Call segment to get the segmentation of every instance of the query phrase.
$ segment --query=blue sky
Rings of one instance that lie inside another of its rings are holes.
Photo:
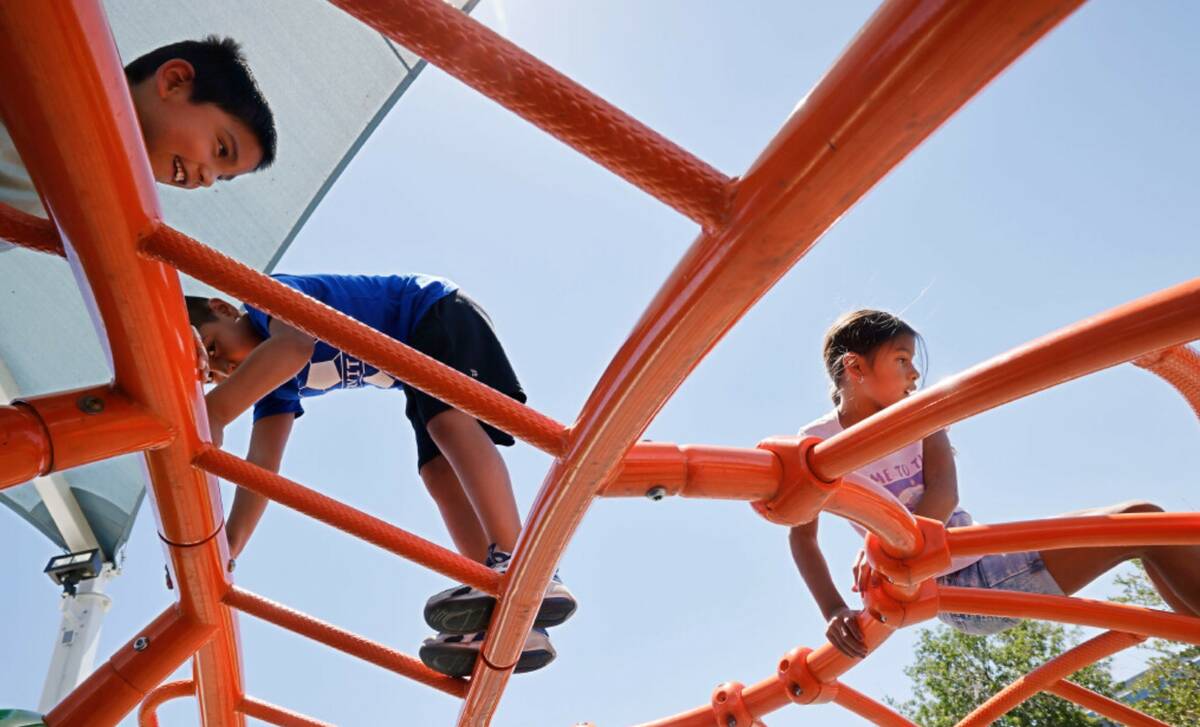
[[[1200,67],[1193,50],[1200,8],[1188,2],[1129,3],[1100,0],[1084,7],[981,94],[859,203],[717,347],[656,419],[646,435],[655,440],[749,446],[769,435],[792,432],[830,408],[820,357],[820,335],[838,313],[867,305],[903,313],[929,341],[929,378],[935,381],[1053,329],[1197,275],[1200,147],[1193,135]],[[278,268],[287,272],[428,272],[451,277],[489,310],[535,407],[564,422],[573,421],[596,379],[698,230],[696,225],[432,67],[415,84],[339,181]],[[582,605],[573,620],[553,634],[560,658],[545,671],[512,679],[496,725],[622,725],[664,716],[704,703],[720,680],[759,681],[795,645],[819,645],[824,625],[790,561],[785,532],[738,503],[632,500],[595,502],[560,565]],[[874,2],[724,3],[484,0],[475,16],[729,175],[742,173],[874,9]],[[1144,371],[1123,365],[954,426],[962,504],[983,522],[1029,519],[1138,497],[1173,510],[1200,510],[1192,459],[1198,423],[1178,395]],[[445,580],[275,505],[238,565],[239,585],[411,653],[427,634],[420,608]],[[401,395],[364,391],[313,400],[296,430],[283,473],[427,537],[450,544],[415,470],[415,453]],[[453,723],[459,702],[246,617],[241,622],[249,694],[329,721],[349,725]],[[54,548],[13,515],[1,514],[9,557],[2,572],[14,594],[0,608],[10,628],[0,669],[0,705],[36,705],[57,620],[57,593],[39,570]],[[104,658],[173,599],[162,586],[162,555],[149,514],[135,528],[99,649]],[[876,697],[905,697],[913,634],[901,632],[844,681]],[[550,460],[523,444],[505,452],[523,512],[533,502]],[[826,517],[821,540],[842,586],[858,542],[850,528]],[[836,706],[788,709],[768,719],[770,725],[862,723]],[[194,703],[184,700],[161,710],[164,725],[195,724]],[[249,431],[244,420],[226,433],[227,448],[243,454]],[[1102,598],[1113,591],[1105,578],[1084,594]],[[1117,659],[1118,674],[1137,670],[1137,656]]]

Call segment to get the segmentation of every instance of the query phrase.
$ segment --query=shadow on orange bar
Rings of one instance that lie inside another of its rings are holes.
[[[211,473],[311,517],[460,582],[466,583],[492,595],[499,595],[499,575],[487,567],[388,523],[221,450],[209,448],[197,456],[196,465]]]
[[[836,478],[887,455],[942,428],[976,414],[1067,381],[1122,363],[1152,350],[1200,338],[1200,279],[1194,279],[1093,316],[1009,351],[916,394],[823,441],[814,448],[811,463],[814,473],[825,479]]]
[[[1065,622],[1196,644],[1200,644],[1200,618],[1124,604],[1070,597],[1007,591],[943,586],[938,589],[940,612],[1011,617]]]
[[[1042,520],[960,527],[947,529],[947,540],[953,556],[971,556],[1013,552],[1081,547],[1099,547],[1121,545],[1177,545],[1200,544],[1200,513],[1164,513],[1152,512],[1091,516],[1051,518]]]
[[[960,721],[956,727],[983,727],[990,724],[1040,691],[1087,666],[1144,641],[1146,637],[1117,631],[1108,631],[1090,639],[1063,653],[1005,687],[979,706]]]
[[[1074,703],[1127,727],[1171,727],[1167,724],[1120,702],[1095,692],[1065,679],[1060,680],[1045,687],[1044,691]]]
[[[438,0],[331,0],[337,6],[550,134],[709,229],[720,224],[728,207],[730,179],[461,11]]]
[[[234,608],[280,627],[302,635],[343,652],[359,658],[446,693],[461,698],[466,694],[467,684],[464,680],[451,678],[433,671],[416,659],[353,633],[281,605],[235,586],[226,594],[225,603]]]
[[[561,455],[565,446],[565,427],[560,423],[452,368],[259,272],[164,225],[141,244],[145,253],[174,265],[180,270],[237,298],[267,312],[437,398],[553,455]]]

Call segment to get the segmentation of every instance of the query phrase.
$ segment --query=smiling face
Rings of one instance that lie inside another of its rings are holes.
[[[165,63],[152,75],[134,85],[131,89],[153,174],[157,182],[187,189],[210,186],[219,180],[227,180],[257,169],[263,158],[263,149],[257,137],[246,123],[212,103],[194,103],[190,102],[194,70],[189,62],[175,58]]]
[[[861,381],[855,380],[857,387],[856,395],[868,399],[881,408],[889,406],[905,398],[916,390],[920,373],[914,365],[916,338],[909,334],[901,334],[878,346],[869,356],[861,357],[854,363],[847,366],[847,371],[853,375],[861,377]]]
[[[209,360],[209,367],[215,381],[222,381],[235,370],[262,341],[249,324],[248,320],[231,304],[220,299],[213,298],[208,301],[209,309],[217,319],[199,324],[197,328]]]

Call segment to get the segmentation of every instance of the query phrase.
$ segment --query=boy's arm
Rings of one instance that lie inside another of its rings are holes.
[[[315,340],[310,336],[290,326],[272,319],[270,323],[270,337],[254,349],[224,381],[209,392],[205,397],[210,426],[215,434],[261,399],[300,372],[312,356]]]
[[[291,412],[264,417],[253,424],[247,461],[273,472],[279,472],[282,456],[294,422],[295,417]],[[226,528],[232,558],[238,557],[268,504],[268,499],[258,494],[239,487],[236,491]]]
[[[957,477],[952,448],[947,433],[943,430],[930,435],[923,440],[924,493],[913,514],[937,520],[945,524],[958,505]]]
[[[817,540],[818,521],[815,519],[807,524],[790,528],[789,539],[793,558],[804,580],[828,624],[826,634],[831,643],[843,653],[852,657],[866,657],[867,650],[862,633],[856,619],[858,611],[849,608],[836,588]]]

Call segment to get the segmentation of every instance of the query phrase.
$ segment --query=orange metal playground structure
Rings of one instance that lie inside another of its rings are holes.
[[[141,725],[156,725],[155,706],[168,699],[195,694],[204,725],[240,725],[246,714],[279,725],[324,725],[244,694],[236,611],[269,621],[462,699],[459,725],[487,724],[495,713],[558,558],[595,497],[665,495],[746,500],[770,522],[796,525],[825,510],[865,525],[871,565],[885,579],[865,593],[860,625],[872,649],[896,630],[945,611],[1056,620],[1108,629],[993,696],[960,724],[985,725],[1039,691],[1047,691],[1129,725],[1162,723],[1066,680],[1075,670],[1153,636],[1200,644],[1200,618],[1069,597],[939,587],[931,577],[958,555],[1083,546],[1200,543],[1200,514],[1149,513],[1071,518],[946,529],[841,478],[854,469],[973,414],[1110,366],[1134,360],[1174,384],[1200,414],[1200,357],[1184,345],[1200,337],[1200,279],[1192,280],[1068,326],[946,380],[825,441],[773,436],[752,449],[636,442],[654,416],[708,351],[850,206],[997,74],[1079,6],[1083,0],[886,0],[744,176],[730,179],[489,30],[438,0],[332,0],[337,5],[699,223],[703,231],[649,306],[570,427],[557,422],[187,237],[163,224],[126,86],[100,0],[0,2],[0,112],[54,219],[48,223],[0,205],[0,238],[67,258],[111,353],[112,383],[0,405],[0,487],[118,454],[144,452],[154,513],[179,597],[46,716],[47,725],[113,725],[141,704]],[[337,346],[554,456],[506,576],[211,446],[177,269]],[[243,590],[231,578],[218,476],[499,598],[480,661],[470,679],[452,679],[428,670],[418,660]],[[856,662],[827,645],[788,651],[768,678],[751,686],[726,682],[693,711],[649,723],[663,727],[749,727],[788,703],[834,702],[878,724],[909,725],[909,720],[837,681]],[[193,679],[161,684],[190,658]]]

